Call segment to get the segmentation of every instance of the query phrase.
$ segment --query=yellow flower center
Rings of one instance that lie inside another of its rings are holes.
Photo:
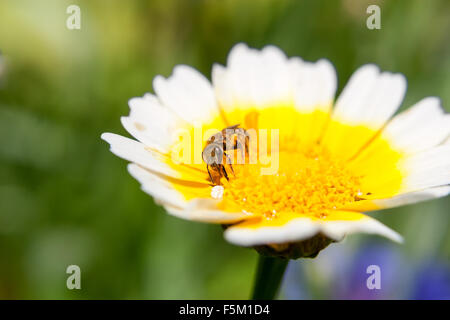
[[[278,169],[270,174],[262,174],[262,168],[270,168],[271,164],[252,163],[247,160],[244,164],[233,163],[232,168],[225,166],[229,179],[221,178],[223,189],[213,195],[220,194],[222,199],[218,209],[228,212],[248,212],[250,217],[261,218],[270,224],[282,224],[295,217],[306,216],[315,219],[326,218],[331,211],[335,212],[353,202],[365,199],[390,197],[401,189],[402,173],[398,168],[397,164],[402,155],[391,148],[389,141],[377,137],[376,131],[364,126],[353,126],[335,121],[329,121],[329,114],[325,112],[317,112],[302,114],[290,107],[275,107],[256,113],[250,110],[238,110],[233,114],[227,114],[227,123],[220,117],[200,129],[211,130],[215,133],[229,125],[240,124],[243,129],[279,130],[279,148],[271,152],[271,134],[266,135],[268,153],[267,158],[274,159],[274,155],[278,155]],[[180,172],[183,176],[179,181],[174,181],[173,186],[182,193],[186,200],[198,198],[215,198],[211,193],[213,187],[206,170],[206,163],[201,161],[202,143],[204,149],[206,140],[203,136],[203,141],[197,149],[184,155],[188,161],[169,161],[170,166]],[[191,145],[195,145],[195,140],[197,127],[191,126],[187,140]],[[366,142],[372,140],[372,148],[365,150]],[[200,157],[200,162],[195,162],[195,156]],[[181,180],[190,181],[182,184]]]
[[[360,189],[360,178],[345,168],[345,164],[333,158],[323,149],[319,147],[315,147],[303,152],[299,150],[279,150],[279,169],[274,175],[261,175],[261,164],[255,164],[233,165],[235,175],[231,176],[229,181],[223,180],[224,191],[223,198],[225,202],[232,201],[247,212],[263,216],[268,219],[275,218],[285,213],[293,213],[313,215],[319,218],[325,217],[329,211],[356,200],[362,193]]]

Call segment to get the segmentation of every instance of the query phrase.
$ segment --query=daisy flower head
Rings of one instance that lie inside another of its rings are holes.
[[[181,218],[225,225],[225,238],[233,244],[252,247],[265,254],[288,258],[313,257],[331,242],[340,241],[348,234],[359,232],[378,234],[399,242],[403,240],[400,235],[363,212],[393,207],[444,196],[450,193],[450,116],[443,111],[438,98],[427,97],[394,117],[406,91],[406,80],[404,75],[381,71],[376,65],[363,65],[353,74],[340,95],[335,99],[337,77],[333,65],[327,60],[307,62],[297,57],[288,58],[278,47],[268,46],[259,51],[238,43],[230,52],[225,66],[213,65],[212,82],[191,67],[180,65],[175,67],[170,77],[157,76],[153,82],[154,93],[129,100],[130,114],[121,119],[124,127],[136,140],[105,132],[101,137],[109,143],[114,154],[131,162],[128,166],[129,173],[139,181],[143,190],[149,194],[171,214]]]

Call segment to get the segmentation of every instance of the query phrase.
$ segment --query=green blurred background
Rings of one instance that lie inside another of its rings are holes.
[[[41,1],[1,0],[0,5],[0,49],[3,54],[0,81],[0,299],[89,299],[93,298],[160,299],[244,299],[249,297],[257,256],[252,250],[233,246],[224,241],[220,226],[183,221],[165,214],[126,172],[126,162],[112,155],[99,135],[105,131],[128,135],[120,124],[119,117],[128,114],[127,99],[152,91],[151,80],[158,74],[168,76],[176,64],[190,64],[209,77],[213,62],[224,63],[231,46],[240,41],[258,48],[273,43],[290,55],[314,61],[324,56],[332,61],[338,72],[339,90],[359,65],[373,61],[385,70],[405,73],[408,80],[408,91],[402,109],[429,95],[441,96],[445,109],[450,109],[450,2],[446,0],[350,1],[217,0],[91,1]],[[443,264],[444,274],[450,275],[449,198],[374,214],[378,218],[405,236],[405,245],[399,246],[374,236],[356,235],[339,244],[348,255],[331,248],[321,253],[319,259],[291,264],[303,277],[290,277],[282,292],[282,297],[290,298],[287,286],[303,289],[307,298],[339,298],[331,286],[334,267],[372,245],[392,248],[401,254],[406,269],[427,262]],[[79,265],[82,271],[81,290],[67,290],[65,268],[71,264]],[[366,29],[367,8],[370,3],[381,6],[381,30]],[[66,7],[75,3],[81,7],[81,30],[68,30]],[[388,293],[395,298],[411,298],[408,294]],[[344,268],[342,275],[353,271]]]

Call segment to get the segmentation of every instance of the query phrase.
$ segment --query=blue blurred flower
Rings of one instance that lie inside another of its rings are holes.
[[[428,260],[427,264],[419,264],[404,255],[398,246],[387,244],[375,244],[371,243],[358,248],[356,252],[342,247],[333,247],[324,252],[315,260],[303,260],[291,261],[284,280],[283,291],[286,299],[306,299],[314,297],[336,299],[450,299],[450,264],[434,259]],[[379,266],[381,285],[379,289],[368,289],[367,280],[372,274],[367,268],[372,265]],[[324,281],[327,285],[323,285]]]
[[[345,270],[339,270],[341,274],[337,275],[338,283],[333,292],[333,297],[337,299],[390,299],[401,296],[404,285],[408,277],[408,265],[402,256],[399,250],[395,250],[393,245],[382,245],[373,244],[361,247],[354,257],[349,267]],[[367,279],[373,274],[368,269],[369,266],[376,266],[380,268],[381,285],[379,289],[369,289],[367,285]]]
[[[418,272],[416,276],[415,286],[413,290],[412,299],[427,300],[435,299],[436,300],[450,300],[450,264],[434,261],[423,266]]]

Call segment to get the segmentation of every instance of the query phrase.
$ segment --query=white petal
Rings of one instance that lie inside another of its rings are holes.
[[[212,79],[213,85],[218,102],[221,107],[225,109],[230,109],[234,104],[234,99],[232,85],[232,81],[228,79],[230,74],[224,66],[218,64],[214,64],[212,70]]]
[[[336,241],[341,241],[346,235],[354,233],[362,233],[377,234],[388,238],[393,241],[402,242],[402,237],[397,233],[384,225],[380,222],[370,217],[361,214],[361,218],[357,220],[343,220],[321,221],[302,218],[293,219],[287,223],[281,226],[272,226],[256,227],[258,226],[243,227],[238,225],[229,227],[225,232],[225,238],[230,242],[237,245],[245,246],[249,246],[300,241],[308,239],[320,232],[332,239]],[[352,212],[353,217],[356,214]]]
[[[171,214],[183,219],[188,220],[207,223],[215,223],[220,224],[235,223],[249,217],[247,214],[240,212],[235,213],[222,211],[217,208],[218,204],[217,200],[214,199],[198,198],[185,202],[184,207],[174,206],[170,203],[166,202],[161,203],[170,215]],[[151,193],[143,189],[143,190],[153,196]],[[155,198],[156,201],[159,198]]]
[[[385,123],[395,112],[400,105],[406,90],[406,80],[404,76],[400,74],[394,74],[387,72],[380,73],[379,69],[374,65],[366,65],[359,68],[352,76],[337,100],[333,114],[333,118],[339,121],[354,125],[366,125],[374,129],[380,129]]]
[[[232,91],[233,100],[234,106],[221,106],[224,107],[231,107],[244,105],[248,105],[252,106],[255,105],[254,98],[258,92],[258,80],[256,76],[257,70],[260,64],[259,53],[257,50],[251,49],[244,44],[237,44],[230,51],[227,61],[227,76],[228,84]],[[222,91],[222,90],[216,91],[219,95]]]
[[[305,62],[296,57],[289,60],[279,48],[272,46],[268,46],[260,50],[248,48],[245,44],[240,43],[232,48],[228,58],[226,67],[218,65],[213,65],[212,77],[215,90],[220,106],[229,112],[235,108],[262,108],[276,106],[282,104],[286,105],[293,104],[301,111],[308,113],[319,108],[329,109],[334,98],[337,82],[335,70],[329,61],[322,59],[315,63]]]
[[[286,56],[280,49],[274,46],[266,46],[261,51],[259,65],[256,69],[255,79],[257,79],[254,89],[254,94],[253,99],[257,105],[264,106],[269,106],[275,102],[285,101],[287,98],[291,99],[291,89],[290,76]]]
[[[319,229],[319,225],[306,218],[297,218],[299,219],[294,219],[282,226],[275,226],[255,228],[247,228],[236,226],[237,227],[232,226],[225,230],[224,235],[227,241],[234,244],[244,246],[248,246],[261,245],[273,243],[283,243],[308,239],[318,233]]]
[[[170,187],[166,181],[160,178],[139,166],[135,164],[129,164],[128,169],[129,173],[137,180],[140,182],[142,190],[152,196],[157,203],[163,205],[167,205],[175,207],[179,209],[186,207],[187,203],[180,193],[175,190],[176,189]]]
[[[101,138],[110,144],[110,149],[112,153],[124,159],[138,164],[148,169],[176,178],[181,178],[180,174],[171,168],[160,159],[158,154],[147,149],[145,145],[137,141],[112,133],[103,133]]]
[[[443,186],[450,184],[450,144],[444,144],[420,153],[415,154],[402,160],[400,167],[405,173],[405,177],[402,183],[401,193],[416,191],[432,187]]]
[[[211,85],[206,78],[193,68],[183,65],[175,66],[172,76],[165,80],[161,75],[154,78],[153,85],[154,89],[162,104],[169,108],[183,119],[191,123],[204,123],[219,115],[219,110],[216,103],[216,99]]]
[[[290,72],[286,56],[279,48],[272,46],[267,46],[261,50],[257,50],[249,48],[244,44],[240,43],[233,47],[228,57],[226,68],[218,65],[214,65],[212,73],[212,77],[216,95],[220,104],[226,111],[230,111],[234,108],[239,107],[250,107],[263,108],[268,106],[272,106],[278,103],[292,100],[292,89]]]
[[[243,213],[230,213],[217,209],[219,203],[217,200],[206,198],[198,198],[191,200],[186,200],[181,193],[176,190],[168,181],[157,176],[135,164],[129,164],[128,169],[130,174],[141,183],[142,190],[152,196],[157,203],[163,205],[167,211],[171,214],[184,219],[202,222],[215,223],[229,223],[238,221],[248,216]]]
[[[356,233],[364,233],[375,234],[383,236],[393,241],[401,243],[403,242],[402,236],[397,233],[380,222],[370,217],[366,216],[359,220],[353,220],[331,221],[323,222],[321,228],[321,232],[322,232],[329,237],[337,241],[342,240],[346,235]]]
[[[428,149],[441,143],[450,135],[450,115],[445,114],[440,104],[440,99],[433,97],[429,97],[422,100],[407,110],[394,117],[388,124],[383,131],[382,135],[388,139],[396,150],[400,150],[406,153],[414,153]]]
[[[190,201],[188,205],[184,210],[185,216],[189,218],[187,219],[201,222],[216,223],[234,223],[249,217],[251,215],[241,212],[226,212],[219,209],[218,208],[220,201],[215,199],[209,198],[198,198]]]
[[[289,67],[291,71],[293,93],[295,105],[297,109],[303,112],[310,112],[319,108],[328,111],[331,106],[334,99],[337,83],[337,78],[335,70],[333,66],[328,60],[322,59],[315,63],[302,61],[300,58],[291,58],[289,61]]]
[[[156,97],[150,94],[146,94],[142,97],[131,98],[129,102],[130,109],[130,113],[128,117],[122,117],[121,120],[124,127],[128,132],[145,145],[165,153],[168,153],[176,138],[173,133],[183,124],[183,121],[170,110],[162,106]]]
[[[192,212],[186,209],[182,209],[168,205],[163,206],[167,212],[171,215],[175,216],[182,219],[199,222],[210,223],[215,223],[220,224],[233,223],[243,219],[241,214],[231,214],[218,211],[210,211],[196,212]]]
[[[378,210],[412,204],[425,201],[434,199],[446,196],[450,193],[450,186],[444,186],[440,187],[436,187],[418,191],[402,194],[388,198],[382,199],[364,200],[355,202],[343,208],[349,210],[363,211],[367,211]]]

